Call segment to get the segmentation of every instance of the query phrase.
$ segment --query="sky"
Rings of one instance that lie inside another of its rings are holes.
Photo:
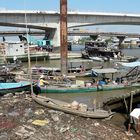
[[[115,0],[117,1],[113,0],[67,0],[68,4],[68,8],[69,10],[86,11],[106,12],[115,12],[132,13],[136,13],[140,14],[140,0]],[[57,10],[58,12],[60,5],[60,0],[1,0],[0,7],[1,9],[5,9],[20,10],[25,9],[25,6],[23,5],[26,5],[26,9],[31,10]]]
[[[87,11],[94,12],[103,12],[122,13],[131,13],[140,14],[140,0],[98,0],[67,0],[68,4],[68,10],[74,11],[89,12]],[[13,10],[29,10],[54,11],[59,11],[60,7],[60,0],[0,0],[0,9]],[[136,33],[140,32],[140,27],[135,25],[131,26],[122,25],[124,26],[116,25],[99,25],[101,26],[83,27],[84,28],[93,30],[104,31],[110,31],[115,32],[119,31],[123,32]]]

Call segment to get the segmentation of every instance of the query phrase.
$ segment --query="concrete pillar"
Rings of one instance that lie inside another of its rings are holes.
[[[56,47],[60,47],[60,24],[59,27],[56,28],[54,32],[53,39],[53,46]]]
[[[121,46],[123,41],[124,41],[125,37],[126,36],[117,36],[117,37],[119,40],[119,46],[117,46],[121,49],[123,47]]]
[[[90,38],[94,40],[94,41],[97,40],[98,36],[99,35],[90,35]]]

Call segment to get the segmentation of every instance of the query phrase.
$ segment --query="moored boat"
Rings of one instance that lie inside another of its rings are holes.
[[[92,60],[96,60],[96,61],[98,60],[99,61],[98,59],[100,59],[100,61],[111,61],[120,62],[133,62],[139,59],[137,58],[139,57],[133,56],[125,56],[122,52],[118,47],[114,47],[108,46],[105,42],[101,41],[89,41],[85,42],[85,49],[80,53],[82,53],[82,57],[88,59],[86,58],[91,59],[92,57]],[[101,58],[102,56],[103,60],[101,60]]]
[[[12,93],[24,91],[30,91],[30,84],[31,86],[30,82],[24,81],[20,81],[20,82],[6,83],[0,83],[0,95],[2,95],[8,93]]]
[[[36,95],[32,94],[32,98],[38,103],[41,105],[46,106],[44,107],[50,108],[56,110],[62,111],[66,113],[77,115],[83,117],[91,118],[102,119],[107,118],[113,115],[113,113],[102,109],[96,109],[92,111],[87,109],[88,110],[84,110],[76,109],[70,107],[70,103],[69,103],[62,101],[50,98],[44,97],[37,95],[39,96],[34,96]]]
[[[66,82],[63,84],[57,84],[50,83],[52,84],[42,87],[40,87],[42,93],[81,93],[103,91],[116,90],[120,89],[124,89],[134,87],[139,87],[140,85],[140,81],[136,78],[132,80],[130,80],[130,77],[135,76],[130,73],[133,71],[129,72],[128,71],[129,75],[127,74],[123,76],[120,76],[120,71],[116,70],[118,69],[110,68],[105,68],[103,69],[92,69],[92,75],[97,79],[93,79],[93,81],[85,82],[87,81],[77,80],[72,83]],[[115,81],[114,79],[114,74],[116,74],[119,73],[120,78],[118,77],[117,76]],[[111,74],[111,78],[106,77],[106,75],[110,76],[108,75]]]
[[[59,86],[55,85],[51,85],[44,87],[40,87],[41,89],[41,93],[83,93],[90,92],[105,91],[116,90],[129,88],[136,87],[140,87],[140,83],[134,83],[129,85],[119,84],[110,84],[99,86],[95,86],[85,87],[87,86],[80,87],[76,85],[65,85],[67,86],[63,85],[64,86],[58,85]]]

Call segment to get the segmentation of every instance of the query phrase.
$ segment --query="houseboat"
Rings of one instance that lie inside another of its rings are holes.
[[[28,60],[28,53],[27,46],[23,43],[25,42],[21,42],[22,41],[18,42],[4,42],[1,48],[0,53],[1,54],[0,57],[1,62],[5,62],[6,61],[12,63],[13,63],[15,58],[18,60],[22,61],[23,62],[27,62]],[[33,48],[35,48],[35,45],[30,45],[29,48],[31,50],[30,53],[30,57],[31,61],[42,60],[48,59],[49,57],[48,52],[46,51],[40,51],[34,50],[33,52]]]
[[[99,60],[102,61],[110,61],[110,60],[114,61],[129,62],[133,62],[137,60],[138,58],[139,57],[131,56],[132,57],[128,56],[124,56],[124,55],[120,49],[115,47],[109,46],[108,46],[106,42],[102,41],[88,41],[86,42],[85,43],[85,48],[82,52],[82,57],[85,58],[86,58],[99,61]]]

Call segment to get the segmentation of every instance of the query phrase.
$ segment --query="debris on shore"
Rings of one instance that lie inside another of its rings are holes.
[[[25,139],[32,140],[56,140],[60,139],[65,140],[100,140],[138,140],[140,137],[135,134],[131,135],[133,136],[129,136],[124,132],[127,131],[111,123],[111,120],[106,119],[102,120],[98,119],[83,118],[81,117],[68,114],[62,112],[49,109],[39,105],[35,102],[32,99],[29,93],[21,92],[22,93],[8,94],[0,97],[0,140],[21,140]]]

